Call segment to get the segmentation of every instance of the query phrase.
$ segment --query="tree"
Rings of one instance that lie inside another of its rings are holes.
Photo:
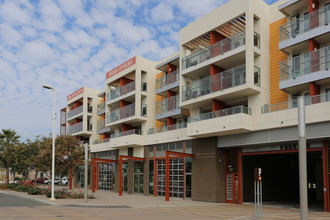
[[[62,176],[67,174],[69,169],[76,171],[82,162],[84,158],[84,146],[81,145],[79,139],[73,136],[69,135],[62,136],[57,136],[55,142],[55,174]],[[47,173],[49,177],[51,177],[52,153],[52,137],[43,137],[38,139],[37,143],[35,143],[38,147],[39,150],[37,155],[34,160],[34,167],[37,172],[42,171]]]
[[[7,129],[2,129],[2,132],[0,132],[0,150],[1,154],[0,155],[0,159],[3,165],[6,170],[6,184],[9,184],[9,169],[13,167],[15,164],[15,157],[14,159],[15,154],[15,150],[16,146],[20,143],[19,139],[20,137],[16,132],[15,130]]]

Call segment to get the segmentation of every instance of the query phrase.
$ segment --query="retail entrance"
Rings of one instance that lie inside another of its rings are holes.
[[[243,202],[253,202],[254,196],[254,182],[253,178],[254,174],[254,168],[258,167],[262,168],[263,188],[263,201],[266,202],[282,204],[295,206],[299,205],[299,172],[298,153],[280,153],[276,154],[252,155],[243,156],[242,159],[243,183]],[[323,178],[322,151],[313,151],[307,153],[308,193],[309,207],[323,210]]]

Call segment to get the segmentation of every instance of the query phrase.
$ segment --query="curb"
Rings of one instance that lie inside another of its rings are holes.
[[[36,201],[50,205],[54,206],[58,206],[54,203],[49,201],[47,201],[40,199],[36,198],[32,198],[29,196],[25,195],[21,195],[14,193],[13,193],[9,191],[0,190],[0,193],[13,196],[15,197],[22,198],[30,200]]]

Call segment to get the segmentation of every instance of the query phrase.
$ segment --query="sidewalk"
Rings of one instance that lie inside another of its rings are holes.
[[[57,210],[57,213],[72,213],[78,213],[82,220],[84,216],[93,216],[93,219],[129,219],[134,217],[134,219],[155,219],[159,220],[166,219],[177,220],[212,219],[229,219],[234,220],[249,219],[258,219],[254,217],[254,208],[253,204],[246,204],[240,205],[221,203],[211,203],[177,199],[172,199],[167,203],[164,197],[147,196],[132,194],[124,194],[120,197],[117,193],[102,191],[98,191],[92,195],[97,199],[89,199],[87,204],[83,199],[62,199],[51,201],[45,196],[34,196],[19,192],[7,191],[7,193],[15,194],[19,196],[23,196],[53,204],[53,208],[49,206],[51,210]],[[285,219],[287,220],[300,219],[299,209],[269,206],[263,206],[263,219]],[[330,219],[330,213],[324,212],[309,212],[309,219],[322,220]],[[56,186],[56,189],[63,189],[63,186]],[[75,192],[79,192],[79,189],[75,189]],[[90,190],[88,194],[93,194]]]

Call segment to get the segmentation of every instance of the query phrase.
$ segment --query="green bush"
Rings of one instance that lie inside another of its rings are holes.
[[[16,187],[20,185],[17,183],[10,183],[9,185],[8,183],[8,188],[12,190],[15,190]]]
[[[51,191],[49,189],[46,193],[47,197],[50,198],[51,198]]]
[[[54,198],[57,199],[61,199],[62,198],[62,194],[60,193],[54,193]]]
[[[41,194],[40,190],[39,190],[35,188],[31,188],[29,189],[28,190],[28,194],[31,195],[37,195]]]
[[[23,180],[19,177],[15,177],[14,180]]]
[[[16,191],[23,192],[27,192],[29,189],[30,188],[24,185],[19,185],[17,186],[16,186],[14,190]]]

